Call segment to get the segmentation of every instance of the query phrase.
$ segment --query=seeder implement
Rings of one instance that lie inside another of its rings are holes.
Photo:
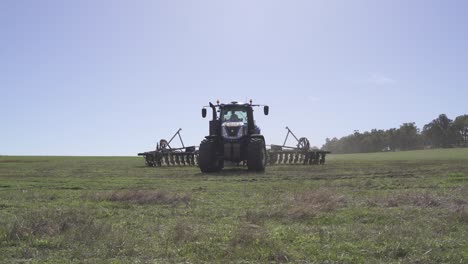
[[[315,149],[311,149],[309,140],[305,137],[297,138],[291,130],[287,127],[288,132],[284,141],[283,145],[270,145],[268,152],[269,159],[268,160],[270,165],[294,164],[296,165],[300,164],[309,165],[316,165],[321,164],[322,166],[325,162],[326,153],[327,154],[331,152],[326,151]],[[288,139],[290,133],[298,143],[295,147],[285,146]]]
[[[179,129],[173,136],[169,141],[162,139],[157,144],[155,150],[141,153],[138,153],[138,156],[144,156],[146,165],[151,167],[172,166],[198,166],[198,151],[196,146],[185,147],[180,134],[181,129]],[[169,145],[176,136],[178,136],[183,147],[177,148],[173,148]]]

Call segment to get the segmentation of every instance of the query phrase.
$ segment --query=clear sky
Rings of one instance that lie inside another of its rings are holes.
[[[307,136],[313,145],[321,146],[327,137],[340,137],[358,130],[398,127],[402,122],[415,122],[420,128],[443,112],[451,118],[468,113],[468,1],[393,0],[389,1],[250,1],[155,1],[82,0],[78,1],[41,1],[1,0],[0,5],[0,155],[131,155],[153,149],[157,140],[170,137],[180,126],[186,144],[198,144],[208,130],[208,119],[201,119],[200,108],[209,102],[253,99],[255,103],[270,105],[270,116],[264,117],[261,111],[256,111],[258,122],[268,143],[282,143],[286,124],[299,136]]]

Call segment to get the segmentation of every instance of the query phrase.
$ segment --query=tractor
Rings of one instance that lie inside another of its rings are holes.
[[[216,172],[222,170],[226,161],[238,164],[242,162],[247,164],[248,171],[253,171],[260,172],[264,171],[268,160],[265,140],[254,120],[253,108],[263,106],[265,115],[269,114],[269,107],[265,105],[254,105],[250,99],[250,103],[245,103],[233,102],[226,104],[221,104],[217,101],[216,105],[210,102],[208,106],[202,107],[202,117],[205,118],[207,114],[207,107],[212,108],[212,119],[209,123],[209,134],[200,144],[199,149],[198,164],[202,173]]]

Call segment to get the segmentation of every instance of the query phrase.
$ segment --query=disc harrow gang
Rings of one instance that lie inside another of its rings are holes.
[[[173,136],[169,141],[162,139],[157,144],[155,150],[141,153],[138,153],[138,156],[144,156],[146,165],[151,167],[172,166],[198,166],[198,151],[196,146],[185,147],[182,138],[180,134],[181,129],[179,129]],[[173,148],[169,145],[176,136],[178,136],[182,145],[182,148]]]
[[[308,165],[323,165],[325,161],[326,154],[330,153],[329,151],[325,151],[316,149],[311,149],[309,140],[304,137],[298,139],[290,129],[287,127],[288,132],[284,141],[283,145],[271,145],[269,151],[268,149],[269,163],[271,165],[279,165],[286,164],[301,165],[299,164]],[[290,133],[295,138],[297,142],[296,147],[285,146]]]

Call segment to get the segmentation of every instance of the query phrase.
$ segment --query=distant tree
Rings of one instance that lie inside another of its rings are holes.
[[[453,121],[444,114],[440,114],[438,118],[435,119],[431,122],[423,127],[423,134],[425,138],[426,143],[428,143],[434,147],[449,147],[456,142],[456,138],[455,131],[453,125]]]
[[[414,122],[404,123],[398,128],[393,128],[386,130],[373,129],[362,133],[357,130],[352,134],[339,138],[326,139],[326,143],[321,148],[335,153],[350,153],[369,152],[405,150],[424,148],[424,146],[439,147],[449,147],[456,144],[466,146],[468,146],[468,115],[464,115],[457,117],[454,122],[443,113],[431,122],[425,125],[422,132],[417,127]]]
[[[326,142],[322,147],[323,150],[327,150],[332,152],[335,153],[343,153],[341,149],[338,147],[340,147],[340,143],[338,139],[335,137],[331,139],[327,138],[326,137]]]
[[[331,139],[327,138],[325,143],[322,148],[337,153],[349,153],[372,152],[401,149],[401,150],[418,148],[422,145],[421,137],[419,133],[419,129],[415,126],[415,123],[403,123],[399,129],[392,129],[385,131],[383,130],[373,129],[369,132],[360,133],[357,129],[354,133],[339,139],[335,138]]]
[[[464,146],[468,146],[468,115],[463,115],[456,117],[453,124],[458,139],[459,145]]]
[[[421,146],[422,145],[422,141],[419,133],[419,129],[416,126],[414,122],[410,123],[403,123],[398,130],[397,135],[398,140],[398,144],[401,150],[404,150],[415,149]]]
[[[366,152],[376,152],[381,151],[388,148],[388,144],[385,131],[383,130],[372,129],[368,135],[368,138],[365,139],[369,142],[369,146]]]
[[[385,138],[386,144],[389,149],[393,151],[397,150],[399,144],[398,143],[398,135],[397,130],[396,128],[392,128],[390,129],[385,131]]]

